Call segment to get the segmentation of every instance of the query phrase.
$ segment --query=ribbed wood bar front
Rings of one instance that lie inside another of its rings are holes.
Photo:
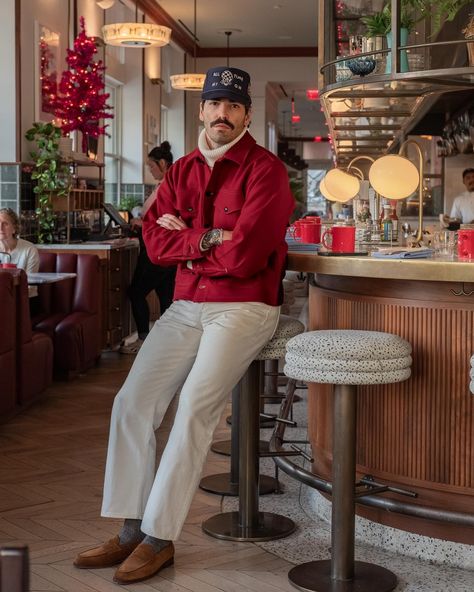
[[[289,254],[289,268],[315,273],[310,289],[310,329],[359,329],[389,332],[399,335],[411,343],[413,348],[412,377],[404,383],[359,388],[357,438],[357,469],[360,475],[371,475],[377,480],[417,492],[418,498],[411,501],[424,507],[474,514],[474,397],[469,390],[470,358],[474,352],[474,263],[439,261],[385,261],[353,257],[323,258],[316,255]],[[319,475],[330,479],[332,438],[330,386],[311,384],[308,405],[310,436],[315,461],[312,469]],[[416,533],[459,542],[474,544],[474,528],[378,510],[359,505],[356,513],[378,522]],[[399,496],[387,493],[382,496],[400,500]]]

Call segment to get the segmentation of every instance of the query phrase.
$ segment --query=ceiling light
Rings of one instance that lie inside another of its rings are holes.
[[[136,1],[135,4],[135,22],[131,23],[115,23],[104,25],[102,31],[104,42],[108,45],[137,48],[141,48],[154,46],[159,47],[167,45],[170,40],[171,32],[170,28],[152,23],[139,23],[137,17],[138,9]]]
[[[136,47],[140,48],[154,46],[164,46],[168,44],[170,40],[171,32],[169,28],[151,23],[116,23],[103,26],[102,31],[104,42],[108,45],[128,47]]]
[[[187,91],[201,91],[203,88],[206,74],[190,73],[185,73],[183,74],[178,74],[170,76],[171,85],[173,89]],[[197,23],[197,0],[194,0],[194,28],[193,32],[194,48],[194,73],[196,70],[197,36],[196,37]]]
[[[101,8],[105,10],[110,8],[115,4],[115,0],[96,0],[96,4]]]
[[[205,74],[187,73],[170,76],[171,85],[173,89],[177,90],[192,91],[199,91],[203,89],[205,78]]]

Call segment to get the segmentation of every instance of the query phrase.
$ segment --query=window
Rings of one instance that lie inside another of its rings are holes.
[[[121,101],[121,86],[106,80],[106,92],[110,94],[108,102],[113,108],[114,118],[106,120],[107,126],[106,130],[107,134],[104,141],[105,186],[105,201],[118,204],[120,196],[122,155],[121,157],[121,122],[122,118]]]

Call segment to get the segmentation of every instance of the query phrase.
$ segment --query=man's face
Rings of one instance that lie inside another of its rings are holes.
[[[470,172],[465,175],[463,179],[463,183],[465,184],[467,191],[474,192],[474,172]]]
[[[250,111],[246,114],[244,105],[224,98],[220,99],[205,100],[201,105],[200,112],[200,119],[204,124],[207,136],[212,148],[216,148],[223,145],[227,144],[239,136],[248,125],[250,121]]]

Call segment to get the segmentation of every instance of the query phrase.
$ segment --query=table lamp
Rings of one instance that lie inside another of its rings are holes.
[[[413,140],[407,140],[401,146],[398,155],[394,154],[385,155],[376,160],[372,165],[369,171],[369,181],[375,191],[384,197],[391,200],[398,200],[407,198],[415,191],[418,185],[419,205],[419,225],[415,243],[420,243],[422,239],[423,227],[423,155],[419,145]],[[406,149],[408,145],[412,145],[416,148],[419,159],[419,171],[416,167],[409,159],[401,155]]]

